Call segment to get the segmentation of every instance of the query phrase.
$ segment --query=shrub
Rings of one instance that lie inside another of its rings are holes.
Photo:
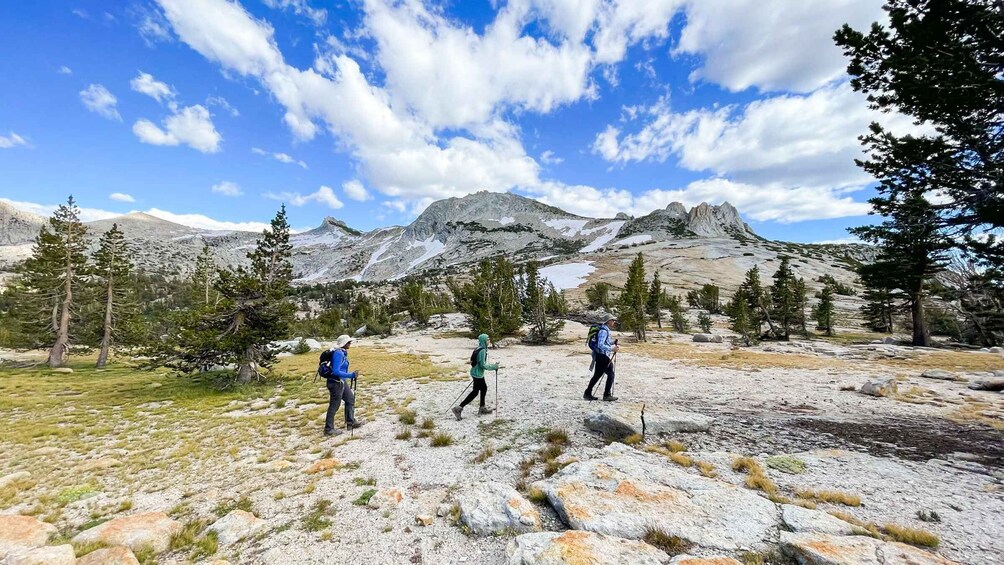
[[[545,439],[548,443],[562,445],[566,445],[569,443],[569,439],[567,431],[563,429],[550,429],[545,435]]]
[[[648,529],[642,539],[644,542],[657,548],[672,556],[686,553],[692,544],[677,536],[670,535],[660,530],[654,529]]]
[[[310,347],[302,337],[296,345],[292,350],[293,355],[301,355],[305,354],[310,353],[311,349]]]
[[[366,506],[373,495],[375,495],[377,491],[376,489],[368,489],[361,494],[357,499],[352,502],[353,505],[360,506]]]
[[[312,532],[322,530],[330,526],[332,522],[328,517],[331,513],[331,500],[323,499],[317,502],[309,513],[303,518],[302,522],[305,530]],[[376,492],[374,489],[372,492]]]

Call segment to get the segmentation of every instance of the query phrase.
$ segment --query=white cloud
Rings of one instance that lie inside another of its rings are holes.
[[[158,81],[150,74],[140,71],[139,75],[130,81],[131,90],[147,95],[155,99],[159,102],[166,100],[172,100],[176,95],[174,89],[166,83]]]
[[[540,161],[545,164],[558,164],[563,163],[564,159],[556,156],[553,151],[549,150],[545,150],[540,156]]]
[[[80,99],[87,109],[108,119],[119,121],[123,121],[116,108],[117,102],[117,98],[101,84],[92,84],[79,93]]]
[[[256,154],[269,157],[285,164],[295,164],[304,169],[308,169],[307,165],[304,161],[296,159],[288,154],[280,152],[271,152],[255,147],[250,150]]]
[[[203,153],[214,153],[219,151],[222,137],[216,130],[208,110],[199,104],[180,109],[164,120],[162,129],[150,121],[145,119],[138,120],[133,126],[133,132],[142,142],[154,145],[176,146],[181,144],[185,144]]]
[[[85,10],[81,9],[73,9],[71,12],[75,15],[82,19],[86,20],[90,19],[90,16]]]
[[[72,71],[69,67],[64,65],[60,67],[57,71],[59,74],[66,75],[72,75]]]
[[[16,201],[0,197],[0,201],[4,202],[20,210],[45,217],[51,216],[58,206],[57,204],[43,204],[28,202]],[[108,219],[119,216],[119,213],[90,208],[79,208],[80,212],[80,220],[87,222]],[[66,204],[64,202],[59,204]]]
[[[362,202],[371,199],[371,196],[362,183],[356,179],[352,179],[342,184],[342,189],[347,197],[353,200]]]
[[[848,62],[832,39],[834,32],[846,22],[856,29],[867,29],[872,22],[885,20],[882,0],[818,0],[810,2],[764,2],[756,0],[687,0],[686,24],[672,53],[698,55],[704,64],[690,76],[692,80],[706,80],[719,84],[732,91],[740,91],[753,86],[763,91],[789,90],[799,92],[808,92],[843,76]]]
[[[31,147],[26,139],[12,131],[8,136],[0,135],[0,149],[7,149],[20,146],[27,147]]]
[[[153,9],[140,5],[135,5],[131,10],[135,25],[140,35],[148,47],[152,47],[159,42],[169,42],[172,38],[170,31],[170,25],[159,10]]]
[[[240,114],[238,110],[234,107],[224,98],[220,96],[211,96],[206,99],[206,106],[218,106],[230,113],[232,117],[238,117]]]
[[[316,9],[311,7],[307,0],[263,0],[264,4],[269,7],[275,9],[285,9],[292,10],[296,15],[306,17],[312,21],[316,26],[323,26],[327,18],[327,11],[323,9]]]
[[[271,199],[282,201],[291,205],[299,207],[307,204],[313,202],[326,205],[332,209],[341,209],[344,205],[337,197],[334,192],[330,187],[321,185],[318,190],[311,194],[303,195],[297,192],[266,193],[264,196]]]
[[[116,192],[110,194],[109,198],[114,201],[131,203],[135,202],[135,198],[129,194]]]
[[[836,239],[826,240],[811,242],[814,244],[825,245],[830,244],[837,245],[856,244],[869,245],[869,244],[856,237],[845,237]]]
[[[214,193],[234,197],[241,196],[243,192],[237,183],[230,181],[222,181],[216,184],[211,187],[211,191]]]

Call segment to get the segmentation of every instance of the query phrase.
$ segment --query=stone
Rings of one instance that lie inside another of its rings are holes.
[[[920,376],[924,378],[943,380],[955,380],[955,375],[947,371],[940,369],[930,369],[923,372]]]
[[[76,565],[140,565],[138,560],[129,548],[122,546],[111,547],[99,549],[77,559]]]
[[[989,348],[988,352],[991,353],[996,354],[1000,354],[1004,353],[1004,348],[997,346]]]
[[[743,565],[742,562],[730,557],[724,556],[714,556],[698,557],[687,555],[678,555],[669,561],[669,565]]]
[[[898,341],[894,338],[890,336],[888,337],[883,338],[882,343],[888,345],[893,345],[898,343]]]
[[[22,553],[9,555],[4,563],[7,565],[75,565],[76,561],[75,553],[72,545],[68,544],[56,546],[39,547]]]
[[[835,536],[830,534],[781,532],[780,543],[782,550],[803,565],[958,565],[952,561],[933,553],[898,542],[886,542],[866,536]]]
[[[93,460],[85,461],[78,466],[76,470],[83,472],[88,472],[98,470],[102,470],[121,465],[120,461],[111,457],[103,457]]]
[[[1004,379],[986,379],[972,382],[968,386],[969,389],[976,390],[996,392],[1004,391]]]
[[[692,340],[693,342],[704,343],[723,343],[723,338],[721,335],[705,333],[698,333],[693,335]]]
[[[436,515],[439,517],[445,517],[451,514],[451,506],[447,504],[442,504],[437,508]]]
[[[58,373],[62,373],[67,374],[72,373],[75,371],[71,368],[67,367],[58,367],[60,368],[55,368],[51,370],[51,372]]]
[[[365,336],[368,328],[367,325],[363,325],[354,332],[354,337],[361,337]]]
[[[384,509],[397,507],[404,499],[404,494],[399,488],[385,488],[379,490],[371,496],[367,504],[368,507],[377,509],[384,508]]]
[[[315,474],[329,470],[342,467],[342,463],[336,459],[330,458],[322,459],[315,462],[304,470],[306,474]]]
[[[642,416],[642,403],[623,403],[586,418],[584,422],[586,427],[603,435],[606,439],[614,441],[623,439],[629,436],[643,433]],[[682,433],[708,431],[715,418],[673,408],[654,407],[646,404],[644,415],[644,433],[648,435],[664,435]]]
[[[570,530],[563,532],[528,533],[515,537],[507,546],[508,564],[513,565],[554,565],[609,564],[658,565],[667,563],[669,556],[664,552],[643,542],[583,531]]]
[[[212,524],[208,529],[217,533],[219,543],[224,546],[228,546],[254,535],[266,528],[268,524],[265,520],[259,519],[251,513],[241,510],[234,510]]]
[[[767,467],[789,474],[800,474],[806,471],[806,464],[801,460],[792,456],[786,455],[770,456],[766,460]]]
[[[157,553],[161,553],[169,549],[171,537],[182,529],[181,523],[172,519],[163,512],[147,512],[123,517],[116,518],[84,531],[75,536],[72,541],[77,544],[102,542],[108,545],[123,545],[134,551],[149,549]]]
[[[855,533],[855,528],[849,523],[839,519],[825,512],[805,508],[795,505],[783,504],[781,508],[781,518],[784,525],[793,532],[811,532],[838,535],[851,535]]]
[[[422,526],[431,526],[435,520],[434,516],[427,514],[421,514],[416,516],[416,523]]]
[[[522,533],[539,532],[542,528],[540,515],[536,507],[510,486],[500,483],[480,483],[463,493],[458,499],[461,522],[475,535],[492,535],[506,533]]]
[[[765,549],[765,543],[777,530],[777,506],[753,491],[719,480],[702,477],[666,463],[662,456],[639,451],[616,442],[601,450],[598,457],[570,465],[549,478],[533,484],[543,491],[561,519],[572,529],[585,530],[628,539],[642,539],[649,529],[657,529],[668,535],[678,537],[706,549],[728,551]]]
[[[31,475],[29,471],[21,471],[13,473],[0,477],[0,488],[6,487],[6,486],[15,482],[29,479]]]
[[[866,382],[860,389],[860,393],[878,397],[885,397],[898,392],[897,380],[889,378],[891,379],[874,380]]]
[[[0,559],[4,558],[9,554],[23,552],[45,545],[51,535],[57,531],[56,527],[50,524],[42,522],[31,516],[13,515],[0,515]]]
[[[272,472],[280,472],[285,470],[295,465],[291,462],[283,459],[275,460],[262,464],[261,466],[264,470]]]

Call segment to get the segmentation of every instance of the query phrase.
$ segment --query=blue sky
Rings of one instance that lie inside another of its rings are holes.
[[[409,222],[432,200],[484,190],[517,192],[583,215],[643,214],[678,199],[688,205],[731,200],[758,232],[770,238],[812,242],[847,238],[845,227],[865,223],[870,180],[851,161],[861,153],[856,138],[876,116],[847,85],[843,57],[832,43],[832,32],[846,21],[859,28],[882,18],[881,2],[870,0],[821,0],[813,3],[739,0],[533,0],[432,3],[413,0],[128,0],[40,0],[0,3],[0,197],[42,214],[72,192],[90,219],[139,210],[200,227],[259,227],[285,201],[295,228],[312,227],[331,214],[362,230]],[[896,116],[880,118],[894,129],[914,127]]]

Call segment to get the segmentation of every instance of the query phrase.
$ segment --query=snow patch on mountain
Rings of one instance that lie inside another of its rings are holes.
[[[652,236],[647,234],[632,236],[614,242],[615,245],[631,245],[643,243],[648,242],[652,240]]]
[[[621,228],[626,223],[623,221],[612,222],[604,226],[590,230],[592,232],[601,232],[601,235],[595,239],[587,246],[580,251],[584,253],[594,252],[601,248],[607,243],[614,239]]]
[[[408,266],[408,271],[436,256],[440,254],[446,249],[446,244],[430,236],[427,240],[410,243],[409,248],[425,247],[425,251],[423,255],[411,262]]]
[[[566,219],[553,219],[542,222],[547,226],[560,232],[566,236],[575,236],[580,234],[585,226],[590,221],[586,220]]]
[[[585,283],[591,273],[596,270],[591,261],[590,262],[574,263],[547,266],[540,269],[540,275],[545,278],[559,290],[563,290],[576,288]]]

